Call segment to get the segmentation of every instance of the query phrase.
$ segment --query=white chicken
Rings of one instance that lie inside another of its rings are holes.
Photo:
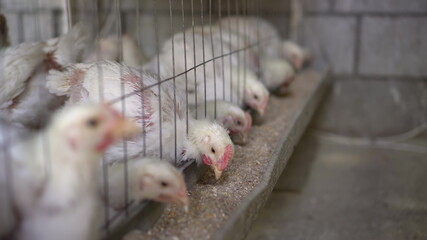
[[[239,106],[229,102],[221,100],[215,101],[208,101],[206,104],[206,109],[204,103],[199,104],[196,106],[191,106],[192,111],[197,114],[200,118],[204,118],[206,112],[206,119],[214,120],[219,123],[223,125],[229,132],[230,136],[234,144],[246,144],[248,139],[248,135],[251,129],[252,125],[252,119],[251,115],[247,112],[243,111]]]
[[[122,38],[123,61],[124,64],[131,67],[137,68],[141,67],[141,66],[146,60],[143,54],[142,55],[142,51],[138,45],[137,41],[128,34],[124,34]]]
[[[91,63],[100,60],[105,60],[120,61],[120,51],[122,51],[122,61],[125,65],[137,68],[141,66],[145,59],[135,39],[128,34],[124,34],[121,39],[121,43],[122,49],[120,49],[120,43],[117,36],[111,36],[104,38],[102,38],[97,42],[95,51],[92,51],[85,57],[83,62],[87,63]]]
[[[144,155],[155,157],[165,158],[170,161],[196,159],[199,163],[203,161],[212,167],[218,178],[231,160],[234,149],[230,138],[226,130],[218,124],[206,121],[200,121],[188,118],[188,137],[186,125],[187,121],[183,98],[178,90],[175,93],[172,81],[165,81],[159,84],[157,77],[111,61],[103,61],[92,64],[78,64],[71,66],[64,72],[52,71],[48,80],[47,86],[52,93],[59,95],[65,95],[69,97],[67,103],[72,104],[84,101],[99,101],[101,93],[105,101],[114,101],[114,107],[138,123],[143,129],[143,133],[136,139],[129,140],[122,144],[114,145],[111,150],[106,153],[107,162],[113,162],[122,160],[124,155],[133,158]]]
[[[282,52],[283,56],[291,62],[293,63],[297,70],[300,70],[307,64],[312,60],[312,55],[310,51],[304,48],[303,48],[294,42],[287,40],[289,41],[284,41],[282,44]]]
[[[229,17],[221,20],[219,23],[225,31],[237,33],[249,44],[255,44],[260,43],[259,47],[255,46],[253,48],[258,59],[257,72],[259,72],[262,80],[268,89],[272,92],[286,92],[287,85],[294,79],[295,72],[290,64],[282,56],[281,39],[278,32],[271,24],[264,20],[252,17]]]
[[[90,63],[95,62],[99,60],[119,60],[120,51],[119,46],[119,42],[117,36],[109,36],[104,38],[100,38],[97,42],[94,43],[94,46],[88,46],[88,48],[93,48],[93,50],[88,50],[83,58],[83,62],[86,63]]]
[[[34,239],[38,240],[55,239],[95,239],[98,224],[97,220],[99,200],[96,190],[97,185],[96,172],[103,152],[117,140],[138,132],[138,126],[107,105],[89,104],[84,104],[64,109],[54,116],[46,130],[11,146],[8,156],[1,159],[2,164],[8,161],[10,174],[6,176],[0,176],[0,185],[4,194],[8,183],[13,205],[7,206],[13,209],[15,219],[20,221],[20,225],[13,226],[19,228],[17,235],[19,239]],[[0,223],[0,228],[5,227],[4,223],[11,220],[1,218]],[[8,233],[4,228],[0,233]]]
[[[66,65],[78,61],[86,44],[85,29],[80,23],[62,37],[49,40],[45,42],[35,43],[24,43],[19,45],[6,48],[0,50],[0,117],[16,124],[28,127],[35,128],[41,127],[45,125],[53,111],[60,107],[65,100],[49,93],[45,86],[47,73],[49,69],[55,69],[60,70]]]
[[[260,47],[256,46],[258,40],[254,26],[247,27],[246,31],[244,24],[247,23],[240,18],[229,18],[229,21],[224,20],[221,25],[217,24],[208,29],[212,34],[215,41],[219,42],[221,41],[229,45],[231,51],[237,51],[245,48],[245,54],[240,51],[236,54],[239,58],[240,64],[247,66],[255,72],[258,73],[262,81],[269,91],[279,94],[286,93],[288,89],[288,85],[292,82],[295,76],[295,72],[293,68],[286,60],[282,59],[278,53],[279,51],[270,51],[275,49],[274,45],[279,46],[278,42],[273,39],[269,39],[268,44],[261,43]],[[238,32],[233,32],[237,29],[234,27],[238,27]],[[270,29],[274,31],[275,29],[271,27]],[[235,25],[239,23],[239,26]]]
[[[294,42],[287,40],[281,40],[280,34],[274,26],[267,21],[263,19],[255,17],[250,17],[232,16],[234,17],[223,18],[219,23],[225,28],[243,35],[247,37],[250,42],[254,42],[261,41],[260,54],[270,58],[285,58],[288,60],[299,70],[303,67],[304,63],[310,60],[311,56],[308,50],[304,49]]]
[[[269,94],[267,90],[254,73],[247,68],[245,68],[243,63],[239,64],[239,62],[237,54],[231,54],[226,58],[213,60],[215,56],[220,56],[222,52],[228,53],[234,50],[225,42],[222,50],[220,44],[212,42],[207,28],[202,32],[202,28],[195,28],[195,35],[193,36],[192,28],[185,32],[186,46],[184,46],[184,33],[176,33],[172,38],[166,41],[159,56],[160,69],[158,69],[156,56],[144,67],[152,72],[159,73],[162,78],[170,78],[175,74],[183,73],[185,70],[192,69],[186,74],[175,77],[177,89],[188,94],[188,103],[196,105],[207,100],[223,99],[235,103],[242,107],[246,105],[263,115],[268,102]]]
[[[169,203],[183,204],[185,208],[188,208],[188,198],[185,181],[182,173],[176,168],[166,161],[158,159],[140,158],[127,161],[127,168],[125,169],[126,164],[123,162],[117,162],[108,167],[108,205],[116,211],[124,209],[127,205],[126,200],[130,203],[137,203],[146,199]],[[103,178],[100,178],[100,191],[104,199],[107,199],[104,191],[104,187],[102,183]],[[127,184],[125,177],[125,171],[127,171]],[[127,200],[126,195],[125,186],[127,186]]]

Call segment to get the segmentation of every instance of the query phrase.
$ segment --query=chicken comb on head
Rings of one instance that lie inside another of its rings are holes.
[[[234,151],[233,150],[233,146],[230,144],[226,146],[225,151],[222,158],[220,162],[220,167],[218,168],[222,171],[224,171],[228,165],[231,160]]]

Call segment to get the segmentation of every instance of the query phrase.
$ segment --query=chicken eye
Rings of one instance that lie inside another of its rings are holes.
[[[212,146],[211,151],[211,152],[215,154],[215,152],[216,152],[214,148]]]
[[[258,100],[258,95],[253,95],[254,99],[257,100]]]
[[[241,126],[242,124],[243,123],[239,120],[236,121],[238,122],[236,122],[238,126]]]
[[[162,181],[161,184],[162,187],[167,187],[169,184],[166,182]]]
[[[99,124],[99,120],[95,118],[91,118],[87,121],[87,125],[92,128],[96,128]]]

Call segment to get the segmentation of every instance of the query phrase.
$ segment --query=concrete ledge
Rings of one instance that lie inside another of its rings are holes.
[[[253,222],[256,218],[266,202],[293,152],[294,148],[299,141],[325,92],[330,82],[330,78],[327,73],[323,74],[309,72],[305,72],[298,78],[305,78],[310,79],[317,83],[313,90],[312,94],[308,96],[302,107],[296,112],[292,123],[285,129],[283,137],[277,144],[277,148],[263,176],[262,182],[249,194],[239,208],[235,210],[223,227],[215,234],[214,239],[243,239],[251,228]]]

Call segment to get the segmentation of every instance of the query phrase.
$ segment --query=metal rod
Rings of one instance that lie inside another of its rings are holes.
[[[233,102],[233,86],[232,82],[233,80],[233,76],[232,71],[233,73],[232,55],[230,54],[229,57],[229,64],[230,86],[230,102]],[[227,0],[227,11],[229,20],[228,22],[229,36],[230,40],[232,39],[231,30],[231,23],[230,19],[231,15],[230,4],[230,0]],[[232,52],[233,51],[230,47],[230,53]]]
[[[163,148],[162,143],[162,110],[161,93],[161,89],[160,82],[161,84],[160,73],[160,61],[159,57],[160,53],[159,41],[158,24],[157,3],[156,5],[157,1],[153,0],[154,14],[154,18],[155,36],[155,40],[157,56],[157,69],[159,74],[157,75],[158,81],[158,85],[159,107],[158,112],[159,110],[159,140],[160,150],[159,155],[161,159],[162,157]]]
[[[186,41],[185,22],[185,21],[184,0],[181,0],[182,20],[182,27],[183,41],[184,57],[184,61],[185,81],[185,86],[186,92],[185,96],[186,106],[186,133],[188,137],[189,114],[189,110],[188,95],[188,83],[187,64],[187,60]]]
[[[119,62],[123,62],[123,53],[122,34],[121,13],[121,9],[120,0],[115,0],[114,5],[115,3],[115,12],[117,21],[116,26],[117,39],[118,37]],[[124,197],[124,201],[126,204],[125,211],[125,215],[129,217],[129,209],[127,206],[129,201],[128,184],[128,167],[127,144],[126,139],[123,143],[123,158],[124,166],[123,170],[124,180],[124,190],[125,192]],[[120,87],[121,95],[125,95],[125,81],[123,80],[124,72],[123,65],[120,65]],[[126,100],[121,101],[122,115],[126,116]]]
[[[238,53],[237,54],[237,97],[237,103],[240,104],[241,98],[240,94],[241,88],[240,84],[241,80],[240,72],[241,66],[240,56],[240,52]],[[235,12],[236,16],[239,16],[239,0],[236,0],[235,3]],[[239,25],[240,20],[239,18],[236,22],[236,29],[239,29],[240,27],[240,23]],[[237,48],[240,49],[240,41],[237,41]]]
[[[247,65],[248,53],[249,48],[248,50],[243,51],[243,61],[245,72],[244,70],[243,87],[243,95],[242,99],[243,103],[246,96],[246,90],[247,74],[247,70],[249,69]],[[249,41],[248,36],[248,25],[247,27],[248,21],[244,21],[244,44],[245,48],[247,46]],[[244,2],[243,10],[243,14],[245,17],[246,20],[247,18],[247,0],[243,0]]]
[[[226,100],[225,85],[225,76],[224,61],[224,57],[221,57],[222,72],[223,88],[223,98],[224,102]],[[222,24],[217,24],[219,25],[220,37],[221,56],[225,55],[224,54],[224,48],[222,26]],[[218,21],[221,21],[222,19],[222,0],[218,0]]]
[[[177,121],[176,102],[176,88],[175,67],[175,46],[174,35],[175,33],[173,23],[172,3],[171,0],[169,0],[170,25],[172,38],[172,62],[173,82],[173,91],[174,111],[174,158],[175,166],[177,166]]]
[[[146,133],[145,135],[146,129],[145,115],[144,98],[144,92],[141,92],[140,98],[141,102],[141,116],[142,122],[141,126],[142,130],[142,135],[143,155],[145,158],[146,154]],[[141,21],[140,16],[140,9],[139,0],[135,0],[136,2],[136,20],[139,25]],[[137,41],[139,46],[142,46],[142,35],[141,37],[142,32],[139,26],[137,28]],[[143,77],[143,66],[141,65],[139,67],[139,71],[141,84],[142,88],[144,86]]]
[[[212,54],[212,58],[215,58],[214,46],[212,30],[212,0],[209,0],[209,21],[210,37]],[[217,95],[216,76],[216,68],[215,59],[213,62],[213,71],[214,89],[214,118],[216,118],[217,114]]]
[[[194,67],[193,65],[194,70],[194,74],[195,100],[195,119],[198,119],[198,114],[197,107],[198,109],[197,98],[198,93],[197,86],[197,75],[195,67],[197,63],[196,60],[196,50],[195,46],[196,42],[195,41],[195,27],[194,8],[194,0],[191,0],[191,7],[192,25],[192,29],[193,47],[193,53]]]
[[[201,11],[201,24],[202,42],[202,55],[204,80],[204,116],[206,119],[207,115],[207,92],[206,71],[205,46],[204,27],[204,13],[203,15],[204,9],[203,4],[204,0],[200,0],[201,7],[200,5]]]

